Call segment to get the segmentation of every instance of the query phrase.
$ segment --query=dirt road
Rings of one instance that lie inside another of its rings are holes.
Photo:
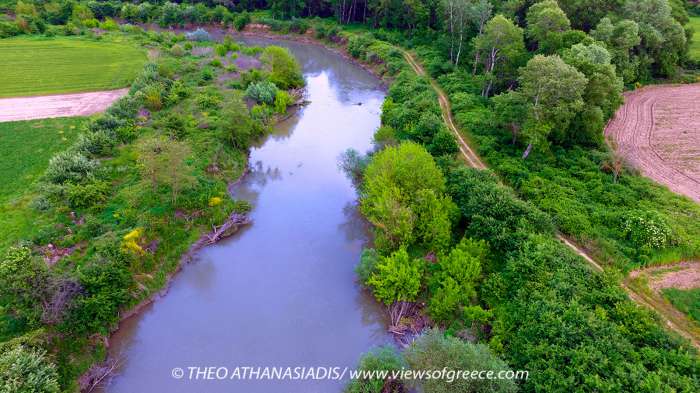
[[[0,122],[40,119],[45,118],[80,116],[86,116],[103,111],[118,99],[127,94],[128,89],[83,93],[29,97],[24,97],[0,99]]]
[[[689,340],[691,344],[700,350],[700,333],[686,316],[674,308],[667,308],[656,299],[648,297],[643,289],[632,288],[628,277],[621,285],[631,300],[642,306],[652,309],[658,313],[668,329]],[[450,130],[456,137],[463,157],[469,166],[479,169],[486,169],[486,166],[467,143],[452,120],[451,107],[447,96],[434,79],[430,78],[430,82],[438,97],[444,121]],[[593,259],[584,249],[562,234],[557,234],[557,238],[565,245],[585,260],[594,271],[600,273],[604,272],[602,265]],[[411,68],[420,76],[427,76],[423,68],[408,51],[400,49]],[[700,145],[697,133],[695,139],[696,147]],[[693,111],[686,114],[692,119]],[[700,98],[699,94],[696,98]]]
[[[632,165],[640,170],[643,174],[677,193],[685,195],[700,203],[700,84],[686,85],[650,86],[625,94],[625,103],[606,127],[605,134],[612,146]]]

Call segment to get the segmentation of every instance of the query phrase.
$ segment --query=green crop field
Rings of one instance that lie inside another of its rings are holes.
[[[72,143],[88,118],[72,117],[70,118],[61,118],[0,123],[0,179],[3,179],[3,186],[0,190],[0,204],[12,196],[25,191],[45,170],[49,160],[55,153],[66,150]]]
[[[695,32],[693,36],[689,51],[690,55],[690,58],[695,60],[700,61],[700,16],[695,16],[690,18],[689,26],[691,26]]]
[[[664,289],[663,293],[676,308],[682,312],[688,315],[697,322],[700,323],[700,288],[696,288],[687,290],[682,290],[674,288]]]
[[[0,74],[2,78],[0,85],[0,97],[28,96],[113,89],[127,86],[141,69],[146,60],[145,51],[127,43],[110,42],[105,40],[99,41],[78,37],[33,38],[20,37],[0,40],[0,52],[2,56],[0,63]]]

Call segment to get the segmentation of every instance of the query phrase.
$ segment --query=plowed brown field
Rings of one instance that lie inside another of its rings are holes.
[[[625,103],[606,127],[605,134],[612,146],[625,157],[630,164],[639,169],[641,173],[677,193],[685,195],[700,203],[700,84],[683,85],[651,86],[625,94]]]

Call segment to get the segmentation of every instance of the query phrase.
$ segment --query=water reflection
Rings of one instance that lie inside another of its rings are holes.
[[[193,381],[172,379],[172,367],[205,366],[355,366],[360,355],[371,347],[388,341],[383,309],[356,282],[354,270],[363,246],[369,241],[365,224],[357,212],[354,186],[337,167],[337,157],[349,147],[366,152],[371,146],[371,135],[378,125],[383,93],[378,81],[364,71],[348,63],[341,57],[315,46],[283,42],[302,60],[310,104],[277,128],[273,134],[251,152],[249,175],[231,191],[236,197],[248,200],[255,206],[250,214],[255,223],[228,240],[200,251],[195,263],[186,266],[173,282],[168,295],[157,301],[142,314],[125,322],[113,339],[112,353],[123,354],[125,360],[116,376],[105,390],[113,393],[166,392],[340,392],[342,384],[332,381]]]

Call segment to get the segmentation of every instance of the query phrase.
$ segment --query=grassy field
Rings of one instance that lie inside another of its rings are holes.
[[[0,123],[0,177],[3,181],[3,185],[0,189],[0,249],[21,239],[26,238],[39,223],[38,220],[47,220],[29,206],[34,196],[32,186],[45,170],[49,160],[55,153],[66,149],[71,145],[88,118],[58,118],[41,120]]]
[[[696,288],[688,290],[681,290],[673,288],[664,289],[663,293],[676,308],[682,312],[690,316],[690,318],[700,323],[700,288]]]
[[[25,192],[27,187],[33,183],[45,170],[49,160],[55,153],[65,150],[72,144],[87,118],[76,117],[0,123],[0,176],[3,180],[3,186],[0,190],[0,204],[14,195]]]
[[[697,61],[700,61],[700,16],[692,16],[690,19],[689,26],[691,26],[695,32],[692,39],[689,52],[691,58]]]
[[[50,94],[105,90],[127,86],[141,69],[146,60],[145,51],[127,43],[92,40],[80,37],[30,38],[24,37],[0,40],[0,52],[2,56],[0,63],[0,74],[2,78],[0,85],[0,97],[28,96]]]

